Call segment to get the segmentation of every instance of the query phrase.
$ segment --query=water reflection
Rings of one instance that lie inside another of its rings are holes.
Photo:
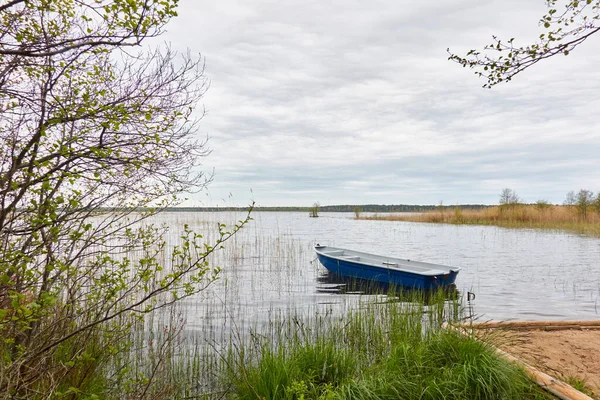
[[[344,276],[325,270],[321,270],[317,278],[317,284],[316,289],[318,293],[332,293],[350,295],[385,295],[391,298],[395,301],[412,301],[416,299],[422,300],[427,304],[435,297],[438,301],[442,297],[447,300],[455,300],[460,298],[461,293],[454,284],[445,287],[440,291],[436,290],[432,291],[423,291],[391,285],[387,283],[357,278],[352,278]]]

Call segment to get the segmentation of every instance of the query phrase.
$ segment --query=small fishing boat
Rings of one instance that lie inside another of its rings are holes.
[[[346,277],[364,279],[421,290],[430,290],[449,286],[454,283],[457,275],[461,268],[397,258],[388,257],[339,248],[317,245],[315,247],[315,251],[319,260],[324,267],[331,272]]]

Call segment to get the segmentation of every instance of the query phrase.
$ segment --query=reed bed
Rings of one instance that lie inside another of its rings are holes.
[[[341,318],[325,321],[322,316],[312,320],[283,319],[275,341],[255,335],[230,349],[227,360],[228,370],[224,382],[228,382],[231,389],[225,398],[238,399],[502,399],[510,398],[529,399],[551,398],[529,380],[522,370],[503,360],[485,343],[441,327],[441,321],[458,317],[456,303],[448,303],[440,295],[433,305],[426,306],[416,295],[411,302],[368,303],[358,310],[351,311]]]
[[[460,208],[435,210],[421,213],[414,213],[387,215],[378,215],[359,217],[362,219],[419,222],[457,224],[484,225],[491,225],[509,228],[533,228],[538,229],[561,230],[594,236],[600,236],[600,214],[588,212],[586,216],[582,217],[576,207],[549,205],[542,207],[535,205],[519,205],[497,206],[477,210]]]
[[[95,363],[108,355],[103,351],[109,343],[93,342],[96,353],[89,364],[97,370],[83,381],[76,375],[68,383],[76,384],[77,391],[70,391],[67,385],[58,397],[121,399],[125,393],[132,399],[254,399],[258,400],[347,399],[545,399],[551,398],[529,379],[522,370],[498,357],[485,342],[442,328],[442,321],[459,319],[463,312],[458,301],[448,301],[443,292],[426,301],[417,293],[398,295],[388,293],[386,302],[362,301],[359,307],[341,315],[335,313],[297,314],[279,314],[270,320],[266,329],[244,331],[232,330],[228,346],[221,347],[215,342],[208,346],[204,337],[187,335],[181,313],[174,307],[155,317],[123,339],[130,343],[130,351],[112,355],[108,362]]]

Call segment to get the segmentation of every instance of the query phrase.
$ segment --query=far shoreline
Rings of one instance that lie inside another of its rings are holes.
[[[588,211],[583,214],[576,206],[558,205],[544,205],[512,204],[500,206],[489,206],[479,209],[466,209],[456,206],[451,210],[441,208],[420,213],[387,215],[375,215],[365,216],[357,215],[357,219],[364,220],[378,220],[412,222],[452,224],[457,225],[484,225],[508,228],[524,228],[546,230],[556,230],[577,233],[596,237],[600,237],[600,213]]]

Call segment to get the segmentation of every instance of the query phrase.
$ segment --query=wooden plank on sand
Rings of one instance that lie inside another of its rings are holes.
[[[490,345],[494,351],[509,362],[519,365],[530,377],[536,383],[541,387],[559,398],[563,400],[595,400],[574,388],[566,383],[543,372],[506,352]],[[444,323],[444,327],[456,330],[463,335],[476,338],[467,328],[465,325],[458,326],[454,326]],[[531,329],[541,329],[547,321],[528,321],[529,323],[536,322],[533,326],[539,326]],[[496,322],[496,328],[509,328],[504,324]],[[491,323],[485,323],[485,328],[490,328]],[[481,324],[473,324],[468,327],[473,327]]]
[[[505,359],[522,367],[531,378],[541,387],[563,400],[593,400],[592,398],[574,388],[566,383],[547,374],[533,367],[521,360],[495,347],[495,351]]]

